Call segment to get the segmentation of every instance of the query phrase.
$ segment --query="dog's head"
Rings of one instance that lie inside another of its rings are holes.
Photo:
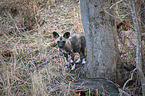
[[[53,32],[53,37],[55,38],[55,42],[56,42],[59,48],[64,48],[68,38],[70,37],[70,32],[66,32],[62,35],[60,35],[56,32]]]

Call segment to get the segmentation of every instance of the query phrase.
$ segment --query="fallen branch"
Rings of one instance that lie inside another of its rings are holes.
[[[136,68],[132,71],[131,76],[131,78],[126,81],[123,86],[123,90],[124,90],[127,83],[133,79],[133,76],[134,72],[138,69]]]

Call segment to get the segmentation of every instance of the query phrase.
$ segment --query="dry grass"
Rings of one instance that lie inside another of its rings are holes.
[[[55,30],[59,32],[70,31],[76,33],[83,33],[82,26],[80,28],[81,20],[79,11],[79,4],[75,2],[71,2],[66,0],[62,1],[59,0],[54,2],[54,0],[46,1],[48,0],[5,0],[0,3],[1,5],[0,9],[1,11],[0,17],[1,22],[0,43],[1,41],[0,48],[1,52],[0,59],[0,95],[12,96],[23,95],[35,95],[33,96],[40,95],[45,96],[50,95],[57,96],[72,95],[71,82],[68,81],[73,78],[67,69],[63,68],[65,63],[63,58],[59,54],[58,49],[53,47],[48,46],[47,43],[54,41],[51,36],[51,32]]]

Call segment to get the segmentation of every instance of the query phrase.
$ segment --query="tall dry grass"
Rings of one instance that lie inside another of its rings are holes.
[[[66,9],[70,11],[70,12],[71,16],[67,19],[61,15],[59,24],[63,24],[57,27],[54,26],[58,23],[50,20],[50,15],[54,16],[53,11],[57,9],[58,5],[61,6],[65,6],[65,4],[63,5],[63,2],[73,4],[68,0],[63,1],[55,0],[4,0],[0,2],[0,12],[1,10],[0,17],[1,24],[0,39],[0,91],[0,95],[5,96],[22,96],[20,95],[29,96],[39,96],[37,95],[44,96],[71,96],[73,91],[71,87],[72,85],[70,81],[75,79],[75,76],[72,76],[68,70],[64,68],[65,63],[63,57],[59,55],[58,48],[48,46],[47,43],[54,41],[51,36],[51,31],[56,30],[60,32],[64,30],[79,31],[82,33],[82,25],[80,29],[79,27],[81,19],[80,16],[76,16],[79,12],[78,6],[75,10],[71,4],[71,9]],[[60,27],[65,24],[66,29]],[[74,24],[78,27],[73,28]],[[52,12],[47,14],[47,11]],[[61,21],[62,17],[64,19]],[[66,24],[64,23],[70,21]],[[72,20],[75,18],[75,21]],[[66,27],[69,26],[69,28]]]

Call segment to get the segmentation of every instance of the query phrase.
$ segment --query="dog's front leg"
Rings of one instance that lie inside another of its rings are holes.
[[[74,53],[70,53],[71,59],[71,70],[74,70],[75,68],[74,55]]]
[[[65,68],[69,68],[68,55],[69,54],[63,53],[66,65],[65,64]]]
[[[81,63],[81,58],[80,58],[74,63],[79,64]]]

